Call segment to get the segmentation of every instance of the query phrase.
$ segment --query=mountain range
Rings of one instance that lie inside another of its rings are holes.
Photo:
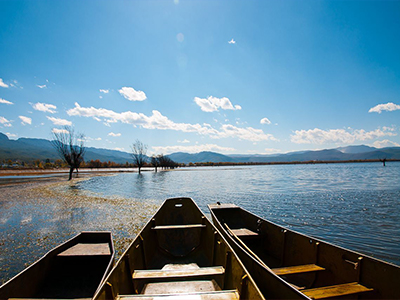
[[[249,155],[238,154],[234,155],[228,155],[212,152],[202,152],[193,154],[180,152],[174,153],[166,156],[178,163],[215,162],[249,163],[288,162],[321,161],[339,161],[377,159],[400,159],[400,147],[378,148],[362,145],[357,146],[350,146],[314,151],[297,151],[284,154],[262,155],[259,154]],[[11,140],[5,135],[0,132],[0,160],[17,160],[29,162],[36,160],[47,160],[45,159],[55,160],[59,158],[50,141],[45,139],[25,138],[20,138],[16,140]],[[111,161],[123,164],[127,162],[133,162],[131,154],[126,152],[115,150],[87,147],[85,157],[86,161],[94,160],[107,161]]]

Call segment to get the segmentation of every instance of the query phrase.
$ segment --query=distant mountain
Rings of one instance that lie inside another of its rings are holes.
[[[400,159],[400,147],[386,148],[378,149],[371,147],[360,145],[362,146],[351,146],[334,149],[329,149],[314,151],[298,151],[284,154],[264,155],[224,155],[212,152],[201,152],[196,154],[180,153],[174,153],[169,155],[170,158],[179,163],[212,162],[260,163],[275,162],[293,162],[316,161],[341,161],[354,160],[377,159]],[[366,151],[368,149],[371,151]]]
[[[363,145],[354,146],[341,147],[334,149],[329,149],[314,151],[297,151],[284,154],[262,155],[258,154],[252,155],[243,155],[239,154],[231,155],[225,155],[213,152],[202,152],[193,154],[180,152],[174,153],[166,156],[178,163],[215,162],[250,163],[283,162],[326,161],[360,160],[371,159],[400,159],[400,147],[383,148],[379,149]],[[17,160],[29,162],[33,161],[37,159],[42,160],[50,159],[55,160],[59,158],[50,141],[45,139],[25,138],[20,138],[17,140],[11,140],[4,134],[0,132],[0,160]],[[86,147],[85,161],[95,160],[108,161],[124,164],[127,162],[133,163],[133,160],[130,153],[114,150]]]
[[[372,152],[378,149],[376,148],[364,145],[358,145],[356,146],[351,146],[335,148],[339,151],[343,153],[361,153]]]
[[[179,163],[183,163],[187,164],[191,162],[193,163],[198,162],[235,162],[237,161],[233,158],[226,155],[221,154],[213,152],[208,152],[204,151],[199,153],[193,154],[179,152],[168,155],[168,157],[174,161]]]
[[[4,134],[0,133],[0,160],[4,159],[19,160],[29,162],[37,159],[42,160],[48,159],[53,160],[59,159],[59,156],[49,140],[43,139],[25,138],[21,138],[17,140],[11,140]],[[99,159],[101,161],[112,161],[118,163],[132,162],[132,158],[129,153],[115,150],[103,149],[88,147],[86,149],[85,160],[87,161]]]

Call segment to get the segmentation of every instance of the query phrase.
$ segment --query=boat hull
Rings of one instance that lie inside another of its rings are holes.
[[[121,257],[93,299],[146,299],[175,297],[173,299],[184,299],[192,297],[198,299],[264,299],[254,282],[225,240],[190,198],[167,199],[156,213],[148,222]]]
[[[214,224],[219,229],[238,255],[266,297],[277,297],[285,292],[281,284],[276,285],[275,290],[271,291],[267,286],[273,285],[278,279],[288,287],[295,288],[306,297],[321,299],[329,297],[353,297],[357,299],[400,299],[400,291],[398,287],[400,275],[400,267],[323,241],[285,228],[261,218],[235,205],[229,204],[213,204],[209,207]]]
[[[4,284],[0,288],[0,299],[17,298],[48,298],[57,299],[80,298],[92,298],[107,274],[111,270],[114,260],[114,249],[111,232],[83,232],[53,249],[37,261]]]

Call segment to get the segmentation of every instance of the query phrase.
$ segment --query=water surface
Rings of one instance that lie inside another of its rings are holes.
[[[113,176],[100,176],[80,181],[51,185],[51,189],[41,187],[4,196],[6,189],[0,190],[5,200],[0,201],[0,280],[4,281],[14,275],[58,244],[84,230],[110,230],[113,235],[120,255],[165,198],[184,196],[193,198],[204,213],[208,214],[207,204],[216,202],[235,203],[269,220],[297,231],[400,265],[400,163],[388,163],[385,168],[379,163],[351,164],[277,165],[263,166],[186,168],[167,172],[120,173]]]

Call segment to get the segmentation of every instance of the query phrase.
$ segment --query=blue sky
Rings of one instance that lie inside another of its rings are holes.
[[[148,145],[150,154],[209,151],[246,154],[251,153],[267,154],[309,149],[323,149],[349,145],[364,144],[377,147],[400,146],[400,1],[105,1],[14,1],[0,0],[0,131],[13,139],[26,137],[51,139],[53,130],[60,130],[63,125],[70,125],[86,135],[86,146],[130,151],[130,145],[137,139]]]

